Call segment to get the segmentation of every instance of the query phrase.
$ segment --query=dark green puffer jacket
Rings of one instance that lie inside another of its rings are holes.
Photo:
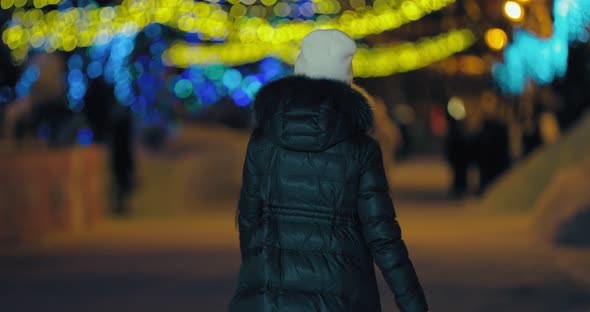
[[[261,89],[257,96],[254,107],[257,126],[250,137],[243,173],[243,185],[240,197],[238,219],[242,262],[236,290],[228,309],[233,312],[309,312],[313,311],[332,312],[346,311],[363,312],[381,311],[373,262],[377,264],[394,294],[397,305],[402,312],[423,312],[428,310],[424,294],[402,238],[388,190],[379,143],[367,134],[373,126],[372,113],[366,98],[346,84],[331,80],[323,80],[292,76],[272,82]]]

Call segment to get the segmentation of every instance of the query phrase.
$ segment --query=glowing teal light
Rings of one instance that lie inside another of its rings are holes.
[[[204,71],[206,77],[210,79],[211,80],[217,80],[221,79],[224,73],[225,69],[223,65],[219,64],[215,65],[211,65],[206,67]]]
[[[193,92],[193,86],[191,82],[189,80],[185,79],[180,79],[182,80],[178,80],[174,86],[174,93],[180,98],[186,98],[190,96]]]
[[[242,75],[238,70],[234,69],[228,69],[224,74],[222,79],[223,83],[224,86],[231,91],[235,89],[239,86],[240,86],[242,79]]]
[[[505,93],[518,94],[523,93],[525,83],[531,79],[541,85],[550,83],[557,77],[564,77],[567,68],[568,50],[569,44],[578,41],[587,42],[589,37],[587,28],[590,21],[590,0],[554,0],[554,33],[550,39],[542,39],[522,30],[515,32],[513,42],[504,51],[505,62],[495,64],[492,73],[494,78]]]

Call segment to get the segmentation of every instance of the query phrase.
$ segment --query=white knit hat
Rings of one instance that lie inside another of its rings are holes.
[[[346,34],[338,30],[330,29],[322,29],[311,32],[303,39],[301,52],[297,58],[294,69],[295,74],[307,76],[313,78],[324,78],[342,81],[350,84],[353,80],[352,65],[352,59],[357,49],[355,41]]]

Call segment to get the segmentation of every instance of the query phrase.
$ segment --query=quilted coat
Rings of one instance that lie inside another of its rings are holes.
[[[243,182],[238,207],[238,217],[241,263],[236,289],[229,306],[230,312],[305,312],[309,311],[336,312],[343,311],[366,312],[381,311],[374,264],[378,266],[395,297],[397,305],[402,312],[428,312],[425,296],[403,240],[389,192],[379,145],[370,135],[373,124],[373,116],[367,99],[348,85],[334,80],[308,78],[301,76],[291,76],[269,83],[259,91],[254,104],[254,111],[257,124],[250,137],[243,172]]]

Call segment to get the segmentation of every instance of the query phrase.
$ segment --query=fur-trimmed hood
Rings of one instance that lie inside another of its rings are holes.
[[[285,149],[310,152],[320,152],[360,132],[367,132],[373,129],[373,114],[367,97],[344,82],[326,79],[316,79],[303,76],[294,75],[271,82],[262,88],[257,95],[254,104],[254,112],[256,127],[262,128],[264,133],[271,135],[276,142]]]

